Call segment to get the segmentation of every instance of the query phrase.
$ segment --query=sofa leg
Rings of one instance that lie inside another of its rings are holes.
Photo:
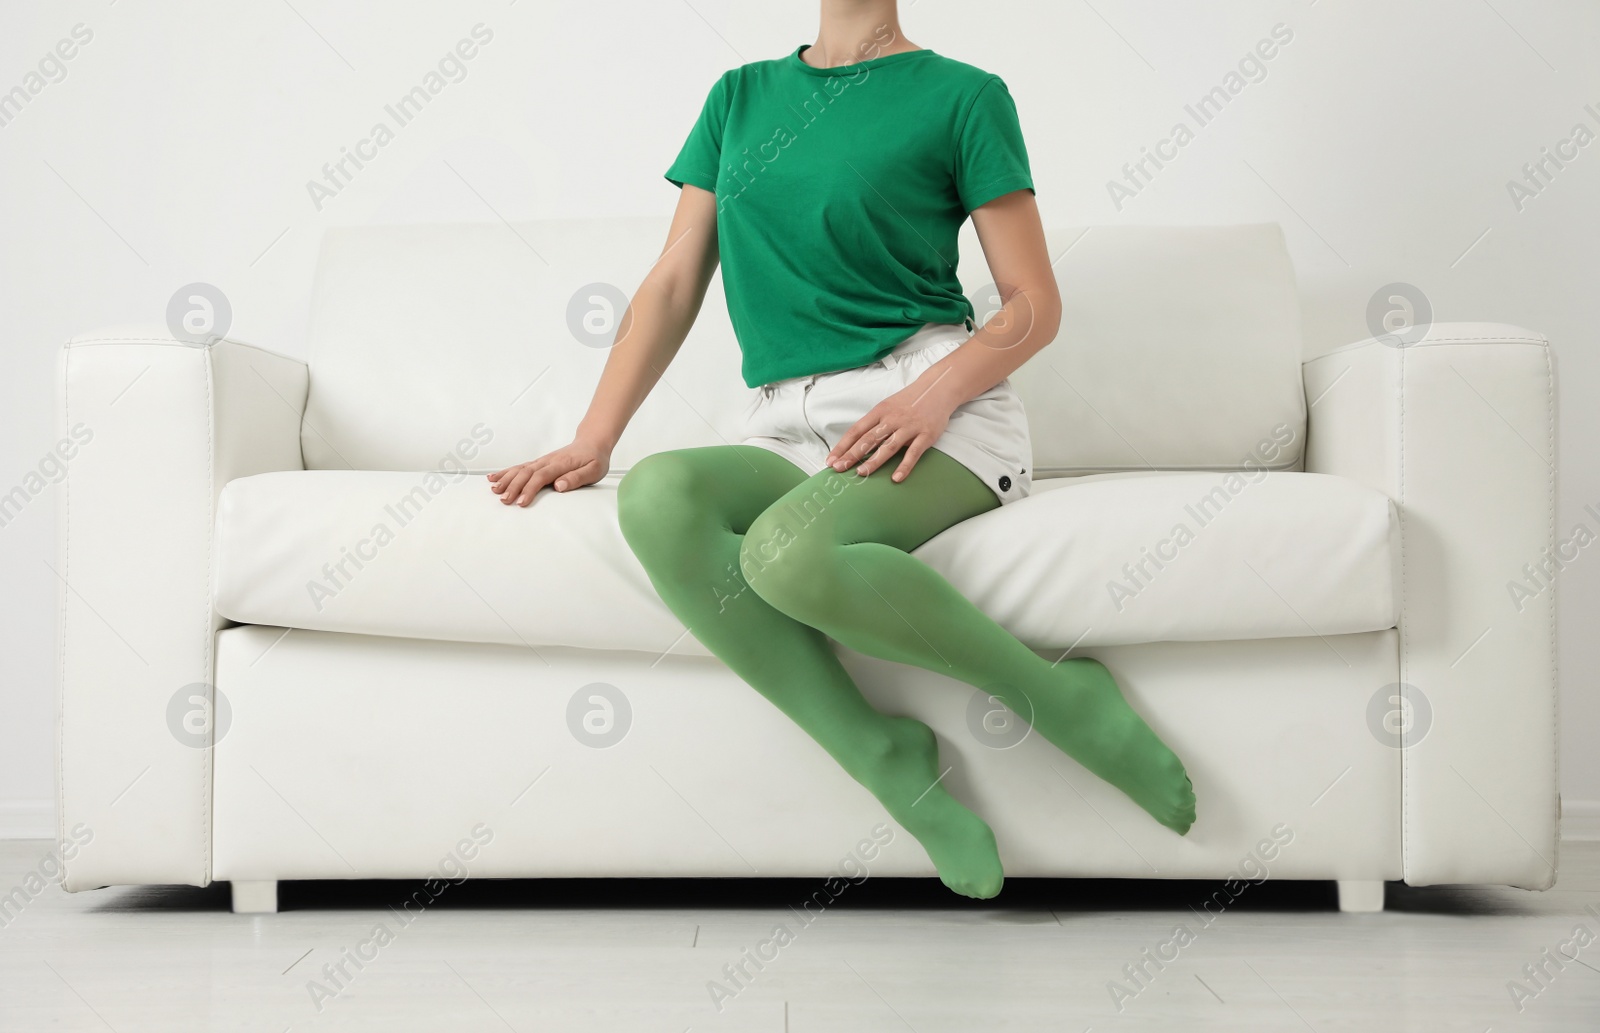
[[[232,912],[237,913],[276,913],[278,909],[277,894],[278,883],[274,881],[236,881],[231,882],[232,896]]]
[[[1355,913],[1380,912],[1384,910],[1385,898],[1385,883],[1380,880],[1337,880],[1339,908],[1340,912]]]

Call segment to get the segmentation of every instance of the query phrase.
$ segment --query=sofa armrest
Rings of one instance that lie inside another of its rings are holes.
[[[59,609],[57,744],[57,783],[60,835],[83,843],[66,864],[62,883],[69,891],[112,884],[209,883],[211,867],[211,737],[204,710],[191,696],[211,697],[213,641],[219,624],[211,594],[213,514],[217,493],[229,479],[267,471],[302,468],[299,434],[309,380],[306,364],[230,340],[202,347],[175,341],[168,333],[110,332],[74,337],[59,353],[58,418],[66,475],[61,485],[57,574]]]
[[[1386,492],[1397,502],[1401,540],[1399,681],[1409,705],[1394,717],[1402,752],[1404,875],[1409,884],[1472,883],[1548,888],[1556,879],[1558,820],[1555,592],[1549,565],[1556,554],[1556,426],[1554,374],[1548,341],[1541,335],[1498,323],[1434,324],[1421,342],[1404,347],[1393,338],[1361,341],[1303,365],[1309,410],[1307,470],[1349,477]]]

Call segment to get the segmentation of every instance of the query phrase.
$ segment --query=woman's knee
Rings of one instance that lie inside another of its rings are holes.
[[[623,477],[618,485],[617,510],[619,525],[625,538],[635,550],[659,540],[670,539],[682,531],[682,521],[691,518],[696,507],[695,499],[701,474],[685,456],[673,451],[648,455],[636,463]]]
[[[841,567],[837,544],[821,523],[796,523],[790,511],[779,513],[769,510],[753,522],[744,537],[740,552],[741,571],[747,584],[762,598],[776,609],[800,620],[824,615],[837,598],[840,589],[838,571]]]

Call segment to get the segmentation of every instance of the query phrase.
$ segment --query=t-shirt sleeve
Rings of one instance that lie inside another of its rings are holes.
[[[722,137],[730,100],[727,74],[712,86],[700,114],[675,160],[665,174],[665,178],[680,188],[686,183],[714,192],[721,161]]]
[[[957,133],[955,149],[955,185],[963,206],[968,212],[996,198],[1020,189],[1034,190],[1027,153],[1015,104],[1003,81],[998,77],[989,77],[972,101]]]

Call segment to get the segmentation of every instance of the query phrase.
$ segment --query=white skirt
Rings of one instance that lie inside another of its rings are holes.
[[[744,444],[765,448],[784,457],[810,475],[823,471],[828,450],[863,416],[878,403],[913,383],[926,369],[965,343],[973,333],[965,325],[928,323],[880,360],[857,368],[785,379],[762,386],[746,415]],[[1031,442],[1024,408],[1008,378],[957,408],[935,446],[978,476],[997,496],[1002,505],[1028,496],[1031,486]]]

